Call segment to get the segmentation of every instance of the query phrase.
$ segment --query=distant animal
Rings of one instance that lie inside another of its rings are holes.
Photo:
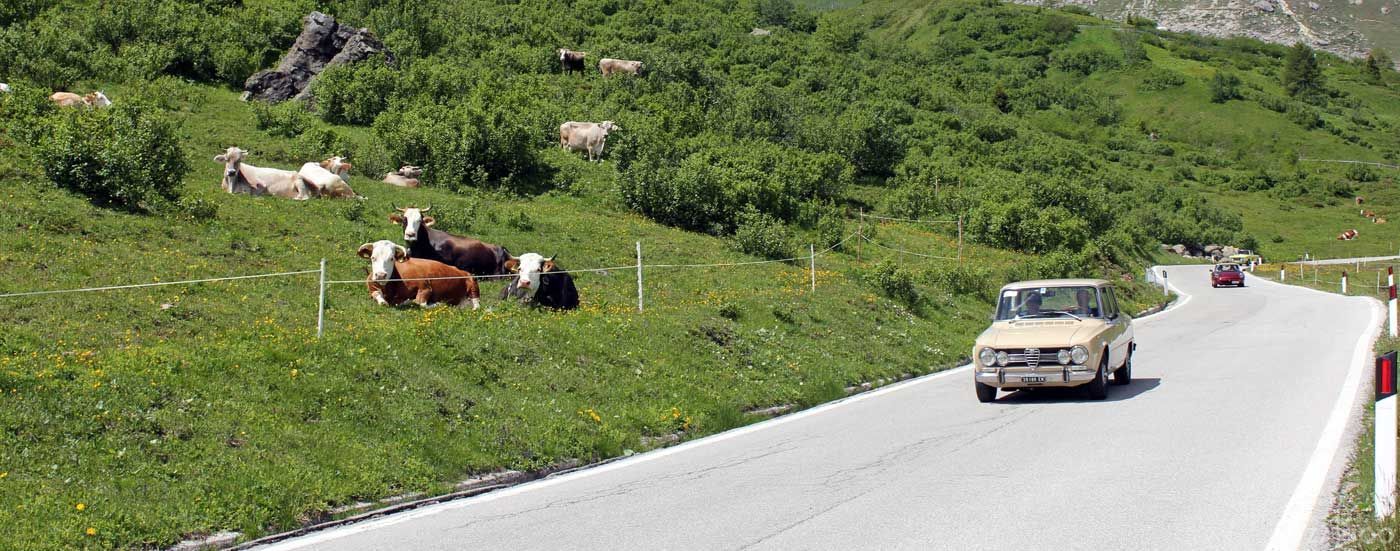
[[[102,91],[97,91],[81,96],[77,94],[69,92],[54,92],[49,99],[61,107],[74,107],[78,106],[97,107],[107,107],[113,104]]]
[[[479,277],[505,274],[505,262],[513,258],[505,247],[451,234],[431,227],[435,222],[435,218],[422,216],[431,209],[431,205],[421,209],[412,207],[402,208],[394,207],[397,212],[389,214],[390,221],[403,227],[405,244],[411,257],[438,261],[471,273]]]
[[[1372,218],[1376,216],[1375,212],[1364,209],[1361,209],[1360,213],[1362,217],[1368,218]]]
[[[557,255],[546,258],[536,253],[526,253],[505,263],[507,270],[518,274],[502,292],[501,296],[503,300],[510,296],[514,296],[526,302],[556,309],[576,309],[579,304],[579,295],[571,275],[555,263]]]
[[[1359,232],[1355,229],[1351,229],[1345,231],[1338,235],[1337,240],[1352,240],[1359,236]]]
[[[569,50],[565,48],[559,48],[557,51],[560,60],[562,72],[566,74],[570,72],[577,72],[582,74],[585,69],[585,60],[586,52]]]
[[[560,147],[574,151],[585,151],[588,160],[601,162],[601,158],[607,137],[613,131],[622,129],[610,120],[599,123],[568,121],[559,126]]]
[[[443,303],[455,306],[461,304],[464,298],[469,300],[474,310],[480,307],[479,286],[471,274],[436,261],[409,257],[405,248],[388,240],[381,240],[376,242],[363,244],[358,250],[359,256],[370,260],[370,272],[365,282],[372,298],[381,305],[397,306],[409,300],[422,307]]]
[[[1355,205],[1359,205],[1363,204],[1364,200],[1364,198],[1360,196],[1356,196],[1355,199]]]
[[[1374,224],[1384,224],[1388,222],[1385,218],[1377,216],[1377,217],[1373,218],[1372,220]]]
[[[11,92],[11,88],[8,84],[1,82],[0,83],[0,93],[9,93]]]
[[[214,161],[226,164],[221,184],[222,189],[230,193],[246,193],[252,195],[270,195],[297,200],[308,200],[311,195],[304,180],[296,171],[258,167],[242,162],[248,153],[235,146],[227,149],[225,153],[214,157]]]
[[[397,171],[386,174],[382,182],[402,187],[416,188],[420,186],[421,169],[415,166],[405,165]]]
[[[357,196],[348,183],[349,171],[353,166],[349,163],[344,162],[343,157],[335,156],[317,163],[313,162],[305,163],[298,172],[306,183],[308,189],[314,194],[322,197],[345,198],[353,198]]]
[[[644,63],[640,61],[625,60],[608,58],[604,58],[599,61],[598,66],[603,77],[607,77],[615,73],[622,73],[638,76],[644,71]]]

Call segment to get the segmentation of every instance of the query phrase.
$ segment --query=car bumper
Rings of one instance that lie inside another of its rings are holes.
[[[999,369],[995,371],[984,371],[979,367],[975,373],[976,382],[1000,388],[1064,387],[1078,386],[1093,380],[1095,376],[1095,371],[1083,366],[1075,366],[1083,369],[1078,371],[1071,368],[1055,365],[1042,367],[1034,371],[1025,368]]]

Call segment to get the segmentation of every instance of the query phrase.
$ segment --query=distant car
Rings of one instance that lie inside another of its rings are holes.
[[[980,402],[993,402],[999,389],[1086,386],[1090,398],[1098,400],[1106,397],[1109,376],[1116,385],[1127,385],[1131,380],[1131,360],[1135,347],[1131,317],[1121,312],[1111,282],[1094,279],[1064,279],[1017,282],[1001,288],[993,324],[977,338],[973,351],[976,396]]]
[[[1225,285],[1242,287],[1245,286],[1244,277],[1244,273],[1238,264],[1230,263],[1223,263],[1215,265],[1210,273],[1210,277],[1212,286],[1217,288]]]
[[[1229,261],[1241,265],[1249,265],[1250,263],[1261,264],[1263,258],[1249,250],[1241,250],[1240,252],[1229,257]]]

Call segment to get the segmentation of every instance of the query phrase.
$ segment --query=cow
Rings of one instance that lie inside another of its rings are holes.
[[[607,136],[613,131],[622,129],[610,120],[599,123],[568,121],[560,125],[559,129],[560,139],[560,148],[568,149],[572,151],[585,151],[588,160],[601,162],[601,157]]]
[[[103,92],[97,91],[81,96],[77,94],[69,92],[54,92],[49,99],[61,107],[74,107],[78,106],[95,107],[109,107],[112,103]]]
[[[479,286],[471,274],[436,261],[409,257],[405,248],[388,240],[381,240],[376,242],[363,244],[358,250],[358,256],[371,260],[370,271],[365,282],[372,298],[381,305],[397,306],[409,300],[422,307],[443,303],[454,306],[461,304],[464,298],[469,300],[474,310],[480,307]]]
[[[303,178],[295,171],[258,167],[242,162],[248,153],[235,146],[227,149],[225,153],[214,157],[214,161],[226,164],[221,186],[228,193],[247,193],[251,195],[270,195],[297,200],[308,200],[311,195]]]
[[[1385,218],[1377,216],[1377,217],[1373,218],[1372,220],[1374,224],[1384,224],[1388,222]]]
[[[505,247],[451,234],[431,227],[435,222],[435,218],[422,216],[431,209],[431,205],[421,209],[412,207],[402,208],[394,207],[397,212],[389,214],[390,221],[403,227],[405,244],[411,257],[438,261],[481,277],[501,275],[505,274],[505,263],[513,258]]]
[[[640,61],[634,61],[608,58],[604,58],[599,61],[598,66],[603,77],[607,77],[615,73],[622,73],[638,76],[644,71],[644,63]]]
[[[420,186],[421,169],[415,166],[405,165],[397,171],[386,174],[382,182],[402,187],[415,188]]]
[[[557,51],[561,65],[562,72],[566,74],[570,72],[577,72],[581,75],[585,69],[585,60],[586,52],[578,51],[574,51],[564,48],[559,48]]]
[[[305,163],[298,172],[305,182],[308,189],[314,194],[322,197],[345,198],[353,198],[357,196],[348,183],[349,171],[352,165],[344,162],[342,158],[337,156],[325,160],[319,163],[311,162]]]
[[[1360,215],[1366,218],[1373,218],[1377,215],[1372,211],[1361,208]]]
[[[525,302],[556,309],[568,310],[577,308],[579,304],[579,295],[571,275],[555,263],[557,255],[546,258],[536,253],[527,253],[506,262],[506,270],[518,274],[501,293],[501,299],[513,296]]]
[[[1352,240],[1358,237],[1359,233],[1356,229],[1351,229],[1345,231],[1338,235],[1337,240]]]

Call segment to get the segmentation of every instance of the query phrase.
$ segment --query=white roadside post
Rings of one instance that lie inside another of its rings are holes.
[[[320,276],[319,291],[317,329],[317,339],[321,338],[323,333],[324,308],[325,304],[326,288],[326,259],[322,258],[320,262],[319,278]]]
[[[1395,503],[1397,420],[1396,413],[1396,352],[1392,351],[1376,358],[1375,389],[1375,447],[1374,470],[1374,510],[1377,518],[1385,518],[1393,512]]]
[[[1393,267],[1389,267],[1387,280],[1388,288],[1388,322],[1389,334],[1392,338],[1397,336],[1397,293]]]
[[[1286,281],[1286,268],[1282,267],[1280,269],[1280,282]]]
[[[1347,272],[1343,271],[1341,277],[1341,294],[1347,294],[1348,281]]]
[[[642,253],[640,244],[640,240],[636,244],[636,253],[637,263],[636,267],[637,273],[637,286],[638,308],[638,312],[643,312],[643,274]]]
[[[1168,282],[1167,278],[1168,276],[1167,272],[1164,268],[1161,272],[1161,280],[1163,295],[1165,297],[1169,296]]]

